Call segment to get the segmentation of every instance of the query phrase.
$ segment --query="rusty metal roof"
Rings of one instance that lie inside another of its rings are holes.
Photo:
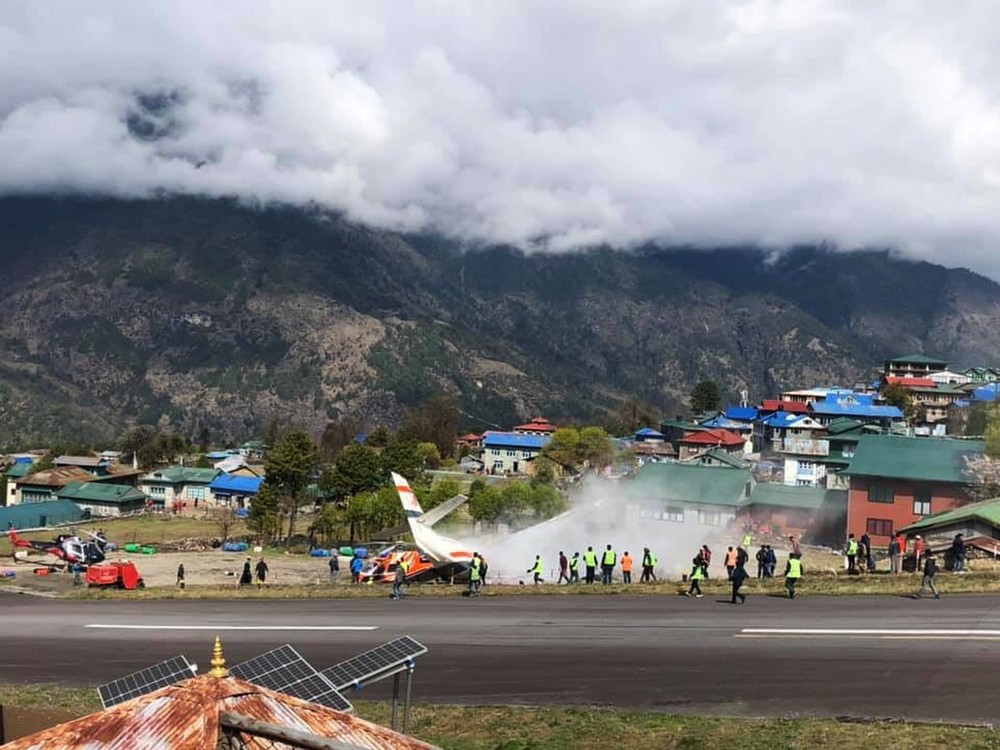
[[[15,484],[61,487],[75,481],[81,481],[85,482],[94,480],[94,475],[84,469],[74,466],[64,466],[36,472],[15,480]]]
[[[233,677],[221,679],[205,675],[187,680],[111,708],[2,745],[3,750],[140,750],[215,750],[219,742],[219,714],[224,712],[275,725],[300,730],[343,743],[373,750],[431,750],[433,746],[356,717],[253,685]],[[276,744],[271,740],[242,735],[246,750],[269,750],[294,746]]]

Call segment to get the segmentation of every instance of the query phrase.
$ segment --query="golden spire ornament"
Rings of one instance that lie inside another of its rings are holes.
[[[223,649],[220,638],[217,635],[213,649],[213,656],[211,660],[212,669],[208,672],[209,676],[216,678],[224,678],[228,676],[229,672],[225,667],[226,661],[223,654]]]

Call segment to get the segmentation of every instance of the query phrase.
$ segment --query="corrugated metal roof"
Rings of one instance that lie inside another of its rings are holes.
[[[130,486],[88,481],[89,482],[73,482],[60,489],[57,494],[59,498],[81,502],[122,503],[144,501],[149,497],[141,491]]]
[[[996,527],[1000,527],[1000,499],[995,499],[968,505],[955,509],[924,517],[923,519],[900,529],[901,533],[914,532],[924,532],[959,522],[977,518]]]
[[[24,503],[0,508],[0,530],[6,530],[9,523],[16,529],[38,528],[44,525],[50,526],[77,521],[83,517],[83,512],[76,504],[68,500],[54,500],[50,501]]]
[[[911,354],[893,358],[889,362],[893,364],[920,364],[943,365],[950,364],[946,361],[919,354]]]
[[[56,466],[75,466],[97,468],[108,461],[96,456],[84,456],[62,455],[53,460]]]
[[[220,679],[201,675],[111,708],[8,743],[3,750],[104,750],[213,750],[218,746],[220,713],[227,712],[255,720],[312,733],[331,740],[372,749],[427,750],[433,746],[356,717],[259,687],[232,677]],[[243,735],[245,750],[264,750],[285,746]]]
[[[215,478],[209,485],[214,492],[252,494],[257,493],[263,480],[259,477],[251,477],[235,475],[224,473]]]
[[[708,429],[701,432],[686,436],[677,442],[686,444],[709,445],[738,445],[742,444],[746,441],[742,436],[724,429]]]
[[[985,443],[981,441],[887,435],[868,435],[860,438],[853,458],[844,473],[853,476],[866,476],[963,484],[972,483],[972,478],[966,473],[965,456],[984,453]]]
[[[502,432],[487,432],[482,440],[485,448],[498,447],[506,447],[539,450],[549,443],[551,439],[550,435],[528,434],[521,434]]]
[[[761,482],[756,484],[752,492],[748,505],[756,505],[808,509],[817,509],[821,507],[828,491],[820,487],[805,487],[793,486],[768,482]],[[845,491],[839,491],[841,496],[846,500],[846,495]]]
[[[213,468],[203,468],[193,467],[173,466],[152,472],[143,477],[142,481],[146,482],[181,483],[200,483],[209,484],[218,474],[220,470]]]
[[[749,494],[748,486],[752,484],[752,472],[748,469],[743,469],[672,463],[648,463],[638,471],[635,478],[627,486],[630,495],[651,500],[708,505],[737,506],[742,504]]]
[[[74,466],[66,466],[35,472],[14,481],[19,485],[27,485],[57,487],[62,487],[72,482],[79,481],[85,482],[93,480],[94,476],[85,470]]]

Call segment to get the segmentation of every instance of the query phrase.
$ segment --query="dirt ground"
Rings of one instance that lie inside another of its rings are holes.
[[[148,587],[175,586],[178,565],[183,563],[187,585],[223,585],[230,583],[235,587],[248,553],[235,553],[216,550],[203,552],[170,552],[151,555],[140,555],[110,553],[108,560],[124,559],[134,561]],[[329,558],[313,558],[308,556],[278,553],[263,553],[269,568],[267,581],[278,586],[347,584],[351,579],[347,570],[348,558],[340,557],[341,572],[335,582],[330,579]],[[9,557],[0,562],[0,574],[6,570],[14,570],[16,575],[15,579],[0,580],[0,587],[14,588],[23,586],[55,592],[69,591],[73,588],[73,576],[63,573],[56,573],[46,576],[34,575],[35,565],[24,563],[13,564]],[[251,550],[251,568],[262,555]]]

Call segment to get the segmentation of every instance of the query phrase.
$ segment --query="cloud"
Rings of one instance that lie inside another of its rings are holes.
[[[1000,237],[1000,45],[991,2],[921,7],[902,0],[691,2],[551,0],[542,4],[511,0],[387,2],[295,1],[247,3],[176,0],[143,3],[56,1],[6,4],[0,12],[0,194],[70,190],[136,197],[174,192],[320,205],[342,211],[355,220],[393,229],[440,231],[475,242],[503,242],[555,250],[605,243],[625,247],[648,241],[702,245],[753,243],[776,247],[826,240],[842,247],[891,246],[918,257],[1000,275],[994,249]]]

